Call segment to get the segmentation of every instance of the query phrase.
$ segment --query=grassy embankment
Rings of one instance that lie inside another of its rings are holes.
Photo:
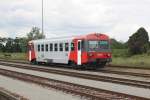
[[[27,55],[26,53],[0,53],[0,59],[13,60],[28,60],[25,58],[27,58],[26,54]]]
[[[127,66],[136,67],[143,67],[150,68],[150,55],[146,54],[136,55],[132,56],[128,56],[127,51],[127,50],[122,49],[124,50],[119,50],[115,49],[117,50],[112,50],[113,56],[112,60],[114,61],[110,64],[117,65]]]
[[[136,67],[149,67],[150,69],[150,55],[146,54],[131,56],[127,56],[127,50],[119,50],[115,49],[117,50],[112,50],[113,54],[113,59],[112,57],[113,62],[110,64],[116,65],[129,66],[133,67],[131,66]],[[27,61],[26,57],[26,53],[0,53],[0,59],[13,60],[25,60]],[[8,56],[8,57],[4,55],[11,55],[10,57]]]

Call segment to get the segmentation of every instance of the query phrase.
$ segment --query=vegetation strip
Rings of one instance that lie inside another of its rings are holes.
[[[150,67],[141,67],[131,66],[119,65],[108,64],[107,67],[122,68],[131,69],[137,69],[150,70]]]
[[[72,93],[83,96],[93,99],[97,99],[97,100],[101,99],[106,100],[110,100],[115,99],[120,100],[124,99],[129,100],[148,100],[148,98],[139,97],[126,94],[120,93],[104,90],[91,87],[87,86],[80,85],[57,80],[47,78],[36,76],[24,73],[2,69],[0,69],[0,74],[6,76],[18,79],[23,81],[30,82],[41,85],[45,87],[48,87],[53,88],[67,92]]]
[[[0,62],[0,64],[8,66],[12,66],[13,67],[26,69],[31,70],[44,72],[57,74],[69,76],[76,77],[80,78],[93,80],[100,81],[115,83],[126,85],[134,86],[143,88],[149,88],[150,90],[150,82],[141,81],[135,80],[125,79],[112,77],[97,75],[86,74],[75,72],[64,71],[55,69],[50,69],[35,67],[30,66],[32,65],[27,65],[23,64],[25,65],[20,64],[8,63]]]

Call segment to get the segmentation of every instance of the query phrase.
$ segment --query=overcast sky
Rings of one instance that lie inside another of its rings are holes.
[[[93,32],[104,33],[108,35],[113,38],[116,38],[117,40],[126,41],[131,34],[135,32],[138,28],[143,27],[150,33],[150,0],[44,0],[44,28],[45,34],[47,38],[58,36],[75,35],[91,33]],[[40,28],[41,28],[41,0],[0,0],[0,37],[14,37],[12,38],[25,36],[31,29],[31,27],[36,26]]]

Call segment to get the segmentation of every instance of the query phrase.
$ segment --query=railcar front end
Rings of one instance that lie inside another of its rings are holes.
[[[71,62],[73,58],[74,59],[76,59],[73,62],[78,65],[80,65],[84,67],[96,67],[98,68],[103,67],[108,63],[112,61],[111,56],[111,54],[110,41],[108,36],[103,34],[90,34],[83,37],[80,37],[76,38],[75,42],[74,42],[76,45],[76,49],[75,47],[76,52],[74,52],[76,54],[72,54],[74,53],[72,52],[71,52],[70,56],[71,54]]]

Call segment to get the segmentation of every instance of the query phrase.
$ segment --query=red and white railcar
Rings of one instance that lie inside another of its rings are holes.
[[[29,46],[28,53],[28,60],[33,63],[37,63],[41,62],[48,63],[55,63],[68,64],[74,66],[74,67],[78,65],[81,66],[85,67],[89,65],[93,67],[94,66],[98,68],[103,67],[106,63],[111,61],[111,56],[110,41],[108,36],[104,34],[97,33],[93,33],[91,34],[84,35],[80,36],[68,37],[63,37],[47,39],[33,40],[28,43],[28,48]]]

